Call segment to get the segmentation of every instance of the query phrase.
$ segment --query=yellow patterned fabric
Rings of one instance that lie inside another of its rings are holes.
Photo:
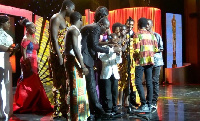
[[[71,55],[67,55],[66,57],[66,61],[65,65],[67,70],[67,79],[69,79],[70,85],[70,116],[72,121],[86,121],[89,114],[89,107],[87,95],[86,86],[85,76],[83,74],[82,76],[82,71],[80,67],[79,68],[78,63],[75,58],[75,57]]]
[[[127,72],[128,68],[128,59],[127,61],[128,47],[125,52],[122,53],[122,63],[118,65],[119,69],[120,77],[120,79],[118,83],[120,84],[118,84],[119,86],[119,90],[122,91],[128,86],[128,80],[127,82],[128,74]],[[135,62],[133,56],[134,51],[133,44],[133,40],[131,37],[130,46],[130,67],[131,71],[130,69],[131,77],[131,83],[133,87],[133,91],[136,91],[135,82]]]
[[[59,30],[58,33],[58,44],[60,48],[60,53],[63,54],[64,52],[64,39],[67,32],[67,28],[66,28],[62,30]]]
[[[69,101],[69,82],[65,82],[67,81],[65,69],[64,65],[60,65],[58,60],[59,60],[58,56],[55,53],[52,46],[51,45],[50,60],[50,66],[53,79],[53,89],[54,107],[54,112],[53,117],[61,117],[61,116],[66,118],[67,120],[69,117],[69,112],[70,108]],[[60,50],[60,52],[63,56],[64,58],[64,40],[67,29],[62,29],[64,30],[59,30],[58,35],[58,43]]]

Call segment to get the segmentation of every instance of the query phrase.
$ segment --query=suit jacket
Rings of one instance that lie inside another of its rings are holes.
[[[102,62],[102,68],[101,72],[100,79],[109,79],[113,73],[113,76],[114,74],[115,79],[120,79],[120,74],[119,76],[118,68],[117,64],[121,63],[122,61],[121,55],[117,55],[116,53],[104,54],[106,53],[98,53],[98,56],[99,58]],[[105,46],[108,48],[109,48],[109,46]]]
[[[84,64],[85,64],[89,67],[93,67],[94,66],[94,62],[96,55],[97,52],[106,53],[108,54],[109,52],[109,48],[105,48],[99,45],[99,41],[101,33],[100,26],[98,24],[94,23],[95,24],[91,24],[84,26],[81,30],[82,38],[81,42],[82,46],[82,48],[81,52],[83,56],[83,60]]]

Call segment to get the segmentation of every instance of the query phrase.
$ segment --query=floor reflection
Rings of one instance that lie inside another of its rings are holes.
[[[146,121],[147,119],[143,117],[144,116],[148,117],[151,121],[195,121],[200,120],[199,115],[200,117],[200,100],[199,96],[200,92],[200,85],[188,85],[184,86],[172,85],[160,85],[160,95],[158,103],[158,109],[151,112],[153,113],[149,114],[145,114],[142,116],[139,116],[132,114],[128,114],[126,113],[126,109],[123,109],[123,112],[126,114],[121,117],[105,120],[108,121],[112,120],[115,121]],[[31,121],[38,120],[47,121],[51,120],[51,114],[46,115],[26,114],[14,114],[10,119],[10,121],[26,121],[33,120]]]

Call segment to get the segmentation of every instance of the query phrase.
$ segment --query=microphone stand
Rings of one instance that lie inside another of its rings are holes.
[[[129,39],[128,37],[129,40],[127,46],[127,54],[128,66],[127,71],[128,75],[127,79],[128,83],[128,92],[129,98],[128,99],[129,103],[129,107],[128,108],[127,113],[131,113],[132,111],[132,107],[130,101],[130,91],[131,77],[131,72],[130,74],[131,69],[130,64],[131,64],[130,53],[130,40],[131,42],[130,38],[131,40],[130,29],[129,27]],[[131,18],[129,15],[129,26],[130,28],[130,24]]]

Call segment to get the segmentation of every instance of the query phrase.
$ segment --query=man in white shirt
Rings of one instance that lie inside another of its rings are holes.
[[[98,53],[98,56],[99,58],[102,62],[102,69],[100,77],[101,80],[100,81],[101,84],[100,93],[101,96],[103,109],[104,109],[106,113],[117,112],[117,107],[118,89],[118,81],[120,78],[118,70],[118,68],[117,64],[121,63],[122,61],[121,55],[118,53],[108,53],[110,54],[102,53]],[[112,33],[114,34],[111,34],[112,39],[109,41],[112,41],[113,44],[106,45],[105,47],[107,48],[111,48],[117,45],[117,41],[119,40],[116,34]]]

